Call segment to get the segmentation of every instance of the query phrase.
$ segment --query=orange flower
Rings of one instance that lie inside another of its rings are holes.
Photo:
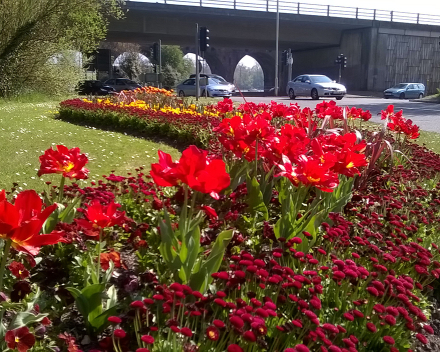
[[[101,253],[100,258],[101,268],[104,270],[108,270],[110,262],[111,260],[114,264],[114,267],[119,268],[121,267],[120,253],[115,251],[112,251],[108,253]]]

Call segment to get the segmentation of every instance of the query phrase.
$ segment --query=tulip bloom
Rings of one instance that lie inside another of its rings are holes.
[[[150,174],[157,185],[162,187],[175,186],[181,183],[183,175],[180,174],[178,167],[178,162],[173,162],[171,155],[163,152],[160,150],[158,151],[159,159],[159,163],[152,164]]]
[[[301,184],[307,186],[309,185],[314,186],[326,192],[332,192],[334,188],[336,188],[339,182],[337,175],[333,172],[325,165],[320,163],[320,161],[303,155],[301,155],[298,159],[296,167],[293,166],[292,163],[287,156],[283,155],[283,164],[277,164],[281,171],[274,177],[283,176],[287,177],[297,188]]]
[[[57,234],[51,234],[43,235],[39,233],[45,221],[57,206],[56,203],[42,210],[42,201],[34,190],[27,190],[18,194],[14,204],[11,203],[6,200],[4,192],[0,192],[0,238],[7,240],[11,240],[11,244],[14,249],[33,255],[37,255],[41,246],[55,244],[61,241],[62,237]]]
[[[107,227],[111,227],[115,225],[120,225],[123,221],[125,216],[125,212],[121,212],[116,210],[121,206],[113,202],[106,206],[102,205],[99,200],[93,199],[90,205],[86,205],[87,209],[84,213],[87,219],[76,219],[76,222],[81,226],[87,229],[93,230],[102,229]]]
[[[210,194],[215,199],[219,198],[219,192],[229,186],[231,177],[227,174],[225,164],[222,160],[210,160],[207,156],[208,152],[200,149],[194,146],[191,146],[182,152],[182,156],[178,162],[173,162],[170,155],[159,151],[159,163],[152,164],[150,174],[157,185],[162,186],[176,186],[184,183],[194,190],[204,193]]]
[[[38,172],[38,176],[55,173],[60,174],[71,179],[86,179],[88,174],[89,170],[84,167],[88,160],[87,156],[84,154],[80,154],[80,148],[75,148],[69,149],[62,145],[57,145],[57,150],[53,150],[52,148],[47,149],[39,159],[41,164]]]

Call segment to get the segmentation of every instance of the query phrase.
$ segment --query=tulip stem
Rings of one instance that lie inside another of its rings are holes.
[[[100,261],[101,251],[101,243],[102,233],[103,229],[101,227],[99,231],[98,247],[98,251],[97,266],[97,277],[98,285],[100,282],[100,277],[101,265]]]
[[[258,170],[258,138],[256,139],[255,154],[255,177],[257,180]]]
[[[188,222],[187,216],[188,206],[188,185],[184,184],[184,205],[182,211],[182,221],[184,221],[183,226],[182,240],[183,242],[184,237],[186,234],[188,226],[187,222]]]
[[[0,268],[0,294],[3,290],[3,282],[5,271],[6,264],[12,241],[11,239],[6,239],[5,242],[3,254],[3,257],[1,261]]]
[[[114,334],[114,332],[113,330],[112,339],[114,349],[116,352],[120,352],[117,345]]]
[[[62,200],[64,196],[64,190],[65,178],[62,174],[61,179],[59,193],[59,203],[62,204]]]

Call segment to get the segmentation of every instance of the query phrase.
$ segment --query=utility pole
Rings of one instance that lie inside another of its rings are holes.
[[[162,55],[161,40],[159,40],[159,65],[158,74],[159,88],[162,88],[161,71],[162,73]]]
[[[279,52],[278,54],[279,48],[279,0],[277,0],[276,22],[276,40],[275,59],[275,96],[278,96],[279,75],[278,63],[279,57],[278,58]]]
[[[196,52],[195,65],[196,73],[196,101],[200,100],[199,99],[200,89],[200,75],[198,62],[199,58],[199,26],[197,22],[196,25]]]

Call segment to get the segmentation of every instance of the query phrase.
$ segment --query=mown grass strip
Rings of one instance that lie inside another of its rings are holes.
[[[57,144],[63,144],[70,148],[79,147],[81,151],[88,154],[90,161],[87,167],[90,169],[90,180],[85,182],[96,181],[104,174],[108,175],[113,170],[120,175],[125,175],[129,172],[134,172],[135,167],[142,166],[149,168],[151,163],[157,161],[157,152],[159,148],[177,158],[180,154],[178,150],[163,143],[158,143],[148,140],[118,133],[80,126],[54,119],[60,101],[48,101],[40,103],[3,102],[0,106],[0,142],[1,148],[0,189],[11,189],[13,182],[18,182],[20,187],[24,189],[30,188],[41,189],[45,184],[39,180],[36,174],[39,167],[39,156],[48,148]],[[58,176],[42,176],[43,180],[51,180],[59,184]]]

